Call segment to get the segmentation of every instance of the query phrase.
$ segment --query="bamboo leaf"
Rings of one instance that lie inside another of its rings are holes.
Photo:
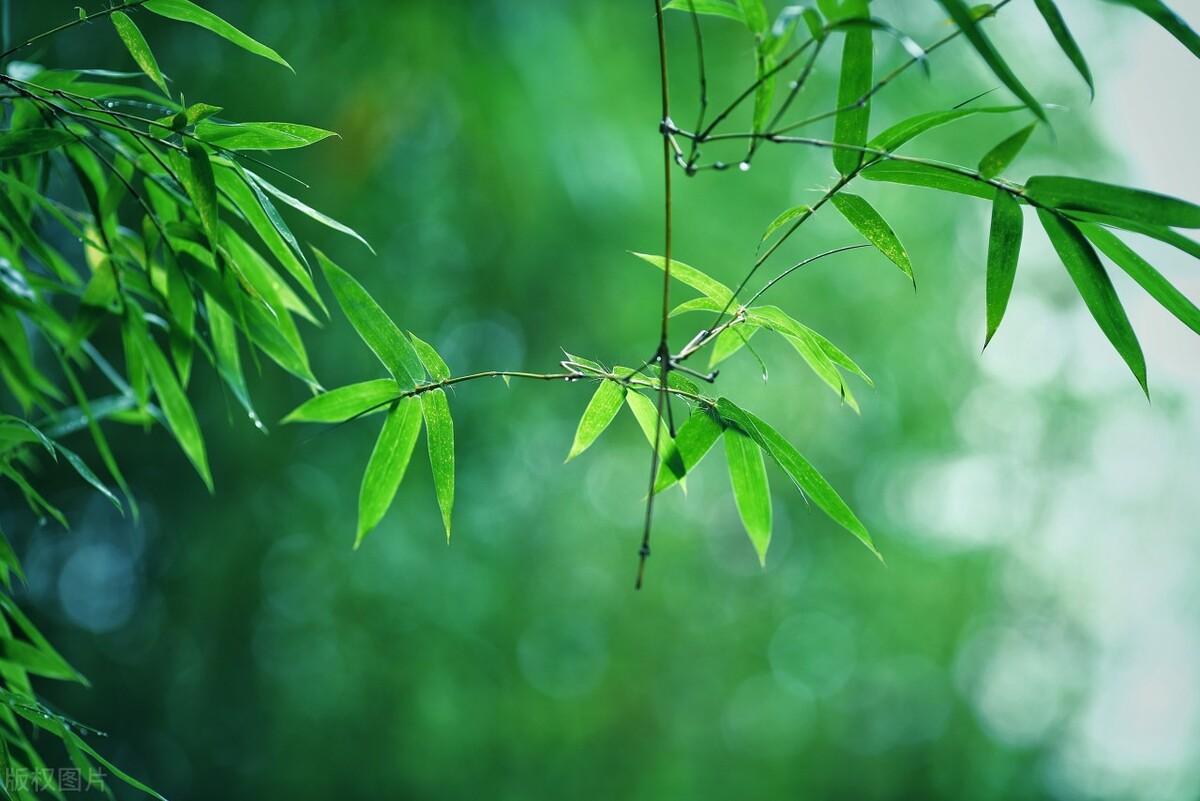
[[[624,402],[626,391],[625,387],[614,381],[602,380],[588,404],[579,422],[571,448],[565,461],[569,461],[582,453],[593,444],[612,422]]]
[[[1039,176],[1030,179],[1025,187],[1028,196],[1039,204],[1056,209],[1097,213],[1148,224],[1188,228],[1200,228],[1200,206],[1181,199],[1146,191],[1113,185],[1087,179],[1056,176]]]
[[[250,122],[231,124],[201,122],[195,126],[195,135],[207,143],[232,150],[279,150],[305,147],[333,136],[338,136],[334,132],[311,126],[292,123],[268,122]]]
[[[428,451],[432,470],[436,495],[448,542],[451,535],[451,521],[455,489],[455,463],[453,423],[445,391],[439,388],[424,393],[420,396],[426,431]]]
[[[1135,334],[1108,275],[1088,241],[1075,224],[1052,212],[1038,208],[1038,216],[1052,243],[1086,305],[1102,331],[1126,363],[1148,397],[1148,389],[1144,357]]]
[[[856,147],[864,146],[867,140],[870,116],[870,100],[860,102],[872,88],[874,51],[872,30],[868,28],[852,28],[845,33],[837,99],[838,112],[835,119],[834,140],[838,144]],[[833,164],[842,175],[847,175],[857,170],[864,160],[864,154],[853,149],[840,147],[833,150]]]
[[[194,202],[206,235],[215,254],[221,244],[217,194],[213,169],[206,149],[198,143],[190,139],[185,142],[188,159],[188,175],[187,188]]]
[[[695,289],[722,306],[727,304],[736,305],[732,300],[733,292],[728,287],[699,270],[684,263],[672,258],[670,271],[673,278]],[[636,252],[632,254],[662,270],[665,269],[665,260],[663,256],[650,255]]]
[[[1019,80],[982,29],[963,0],[937,0],[963,33],[999,80],[1015,94],[1041,121],[1048,122],[1044,109],[1036,99]]]
[[[908,276],[915,286],[915,277],[909,257],[905,249],[892,229],[877,211],[863,197],[843,192],[832,196],[831,201],[835,207],[856,230]]]
[[[924,164],[892,160],[873,163],[861,172],[862,177],[869,180],[908,185],[967,195],[983,199],[992,200],[995,190],[987,184],[957,173]]]
[[[290,65],[275,51],[252,38],[218,16],[187,0],[150,0],[143,6],[148,10],[163,17],[196,25],[206,29],[245,50],[291,69]]]
[[[882,559],[867,530],[823,476],[789,443],[773,428],[756,416],[739,408],[726,398],[719,398],[717,404],[717,411],[726,422],[737,426],[755,440],[786,472],[798,488],[833,520],[854,535],[878,557]]]
[[[908,118],[889,127],[868,142],[868,147],[878,150],[892,151],[923,133],[938,127],[979,114],[1005,114],[1026,109],[1025,105],[1010,105],[1008,106],[972,107],[923,113]]]
[[[756,34],[764,34],[769,26],[769,20],[763,0],[736,0],[748,28]]]
[[[1085,224],[1079,226],[1087,238],[1118,266],[1123,270],[1167,310],[1196,333],[1200,333],[1200,310],[1151,265],[1114,234],[1097,225]]]
[[[143,34],[131,18],[122,11],[114,11],[110,16],[113,24],[119,36],[137,65],[156,85],[165,95],[170,96],[170,92],[153,53]]]
[[[1094,99],[1095,89],[1092,75],[1085,57],[1071,33],[1054,0],[1034,0],[1035,5],[1042,16],[1059,46],[1087,84],[1091,95]]]
[[[764,231],[759,242],[760,247],[771,235],[784,226],[802,216],[813,213],[811,207],[804,205],[797,205],[782,212],[770,223]]]
[[[686,472],[686,467],[682,460],[677,448],[673,447],[674,441],[666,429],[666,424],[659,415],[656,403],[638,392],[626,392],[626,403],[633,414],[649,444],[654,448],[657,442],[659,457],[659,472],[671,472],[681,483]],[[655,484],[659,481],[656,475]]]
[[[719,334],[714,341],[707,369],[713,369],[746,346],[759,329],[756,325],[743,323],[726,329]]]
[[[338,221],[312,208],[298,199],[282,191],[250,170],[243,170],[256,186],[275,197],[279,200],[325,226],[358,240],[374,255],[375,251],[365,238],[349,227]]]
[[[724,0],[671,0],[663,5],[664,10],[679,10],[688,12],[694,9],[695,13],[700,14],[718,16],[733,20],[742,24],[746,24],[746,18],[740,7]]]
[[[997,189],[993,203],[987,262],[986,297],[986,330],[984,348],[990,342],[1002,320],[1010,297],[1018,261],[1023,231],[1023,215],[1020,206],[1009,193]]]
[[[95,474],[82,459],[75,452],[56,442],[55,448],[80,477],[107,498],[117,509],[123,513],[123,507],[120,501],[116,496]]]
[[[397,399],[403,391],[398,383],[391,379],[377,379],[336,388],[308,399],[284,418],[283,423],[301,422],[312,423],[341,423],[372,411],[381,411],[389,402]]]
[[[654,491],[658,493],[672,486],[698,465],[720,437],[722,429],[721,424],[707,408],[696,408],[677,431],[674,441],[669,444],[662,461],[664,467],[657,476]]]
[[[378,524],[391,504],[409,463],[421,428],[422,410],[420,401],[414,398],[402,398],[389,410],[367,465],[360,489],[359,500],[358,529],[354,547],[358,548],[365,537]]]
[[[448,366],[434,348],[409,331],[408,336],[422,364],[435,381],[447,381],[451,376],[451,372]]]
[[[1108,0],[1111,2],[1135,8],[1152,19],[1188,48],[1196,57],[1200,59],[1200,37],[1178,14],[1173,11],[1161,0]]]
[[[1002,141],[986,154],[982,158],[978,166],[979,173],[985,178],[993,178],[998,175],[1011,164],[1029,139],[1038,124],[1034,123],[1023,128]]]
[[[352,276],[327,258],[322,252],[313,249],[339,304],[359,335],[399,383],[406,388],[412,388],[425,378],[425,372],[418,355],[410,341],[378,304]]]
[[[731,486],[739,515],[758,556],[761,565],[765,566],[765,559],[771,536],[772,512],[768,481],[762,452],[755,441],[740,429],[732,426],[724,429],[723,437]]]
[[[75,137],[67,130],[56,128],[24,128],[15,130],[0,131],[0,159],[7,159],[39,154],[56,149],[74,141]]]

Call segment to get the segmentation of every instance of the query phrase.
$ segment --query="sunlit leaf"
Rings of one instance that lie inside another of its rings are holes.
[[[1145,360],[1139,343],[1108,275],[1092,247],[1075,224],[1050,211],[1038,208],[1038,216],[1051,241],[1086,305],[1099,326],[1139,382],[1144,392],[1148,395]]]
[[[978,166],[979,173],[986,178],[992,178],[1000,174],[1014,160],[1031,136],[1037,125],[1036,123],[1023,128],[1002,141],[986,154],[982,158]]]
[[[408,336],[423,365],[435,381],[447,381],[451,376],[451,372],[447,364],[432,346],[419,338],[410,331]]]
[[[1009,193],[997,190],[993,203],[987,261],[986,296],[986,330],[984,348],[990,342],[1002,320],[1009,300],[1017,267],[1023,231],[1023,215],[1020,206]]]
[[[842,192],[833,196],[831,200],[834,206],[858,232],[907,275],[915,286],[915,277],[908,254],[895,233],[878,212],[861,196]]]
[[[356,549],[368,533],[378,524],[391,504],[409,463],[421,428],[422,416],[421,402],[413,397],[399,400],[389,411],[366,467],[359,494],[358,528],[355,543]]]
[[[728,287],[699,270],[684,263],[672,258],[670,273],[673,278],[699,291],[707,297],[723,306],[731,303],[733,293]],[[632,253],[637,257],[661,269],[665,269],[665,257],[640,253]]]
[[[250,122],[231,124],[200,122],[195,129],[195,135],[209,144],[235,150],[279,150],[305,147],[337,134],[333,132],[311,126],[291,123],[269,122]]]
[[[760,245],[764,242],[774,233],[784,226],[805,215],[811,214],[812,210],[808,205],[797,205],[786,210],[778,215],[767,227],[760,238]]]
[[[694,410],[689,417],[677,431],[674,441],[668,445],[663,458],[663,468],[657,476],[654,491],[660,492],[674,485],[685,475],[696,467],[716,442],[722,432],[721,424],[707,408],[702,407]]]
[[[409,340],[379,305],[352,276],[327,258],[322,252],[313,249],[340,306],[362,339],[403,387],[411,388],[424,379],[425,372],[418,355]]]
[[[673,447],[674,441],[667,429],[666,423],[659,415],[656,403],[637,391],[626,392],[625,400],[652,449],[657,443],[659,456],[659,470],[673,473],[681,483],[686,472],[686,467],[677,449]],[[658,480],[656,475],[655,480],[656,485]]]
[[[428,450],[433,476],[436,497],[448,541],[451,535],[451,521],[455,490],[455,460],[453,423],[445,390],[435,389],[419,395],[425,422]]]
[[[156,85],[166,95],[170,95],[165,79],[150,47],[140,30],[131,18],[123,12],[115,11],[109,16],[119,36],[137,65]]]
[[[569,461],[582,453],[595,442],[613,420],[623,404],[626,392],[622,385],[614,381],[603,380],[598,385],[582,416],[577,428],[571,448],[565,461]]]
[[[278,53],[247,35],[223,19],[188,0],[149,0],[143,5],[146,9],[163,17],[196,25],[206,29],[245,50],[291,69],[291,67]]]
[[[719,334],[714,341],[708,365],[709,370],[714,368],[735,354],[748,344],[750,339],[757,333],[759,327],[752,324],[743,323],[726,329]]]
[[[773,428],[754,415],[741,409],[726,398],[720,398],[717,403],[717,411],[727,422],[740,428],[758,443],[789,476],[798,488],[833,520],[853,534],[877,556],[880,556],[867,530],[833,488],[807,460]]]
[[[758,445],[752,437],[737,427],[730,426],[724,429],[723,437],[730,481],[736,505],[744,527],[757,554],[761,565],[765,565],[765,560],[771,537],[772,517],[771,500],[763,455]]]
[[[862,176],[868,180],[902,184],[967,195],[989,200],[993,197],[995,189],[984,182],[975,180],[967,176],[925,164],[892,160],[885,160],[870,165],[862,172]]]
[[[399,384],[391,379],[377,379],[336,388],[310,398],[286,416],[281,422],[340,423],[372,411],[383,411],[390,401],[396,401],[403,391]]]

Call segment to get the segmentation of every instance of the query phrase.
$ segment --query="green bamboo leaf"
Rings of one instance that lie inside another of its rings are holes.
[[[120,501],[112,491],[105,485],[76,453],[56,442],[55,448],[80,477],[107,498],[117,509],[123,513],[123,507]]]
[[[432,346],[419,338],[410,331],[408,335],[421,362],[435,381],[447,381],[451,376],[451,372],[447,364]]]
[[[1079,228],[1104,254],[1131,277],[1166,309],[1196,333],[1200,333],[1200,310],[1151,265],[1114,234],[1098,225],[1084,224]]]
[[[0,592],[0,608],[4,613],[16,626],[28,641],[27,645],[38,652],[56,675],[55,677],[77,682],[85,686],[91,686],[86,677],[70,665],[66,659],[62,657],[28,617],[23,613],[12,599]]]
[[[455,489],[455,463],[453,423],[446,395],[443,389],[435,389],[424,393],[420,396],[426,431],[428,449],[436,495],[448,541],[451,535],[451,520]]]
[[[1094,99],[1095,89],[1092,75],[1085,57],[1071,33],[1054,0],[1034,0],[1035,5],[1042,16],[1059,46],[1087,84],[1091,95]]]
[[[856,147],[864,146],[868,138],[870,115],[870,101],[859,103],[872,88],[874,51],[872,30],[868,28],[851,28],[845,35],[837,100],[838,112],[835,119],[834,140],[838,144]],[[857,170],[864,160],[864,154],[851,148],[838,147],[833,149],[833,164],[842,175],[847,175]]]
[[[736,305],[732,300],[733,292],[728,287],[699,270],[673,258],[672,257],[670,274],[673,278],[695,289],[722,306],[727,304]],[[661,256],[644,254],[634,252],[633,255],[653,265],[661,270],[665,268],[665,259]]]
[[[878,150],[893,151],[914,138],[932,129],[979,114],[1004,114],[1025,110],[1025,105],[1008,105],[1010,106],[972,107],[922,113],[896,123],[871,139],[868,143],[868,147]]]
[[[1103,183],[1087,179],[1056,176],[1039,176],[1029,179],[1025,193],[1035,202],[1055,209],[1096,213],[1153,225],[1189,228],[1200,228],[1200,206],[1181,199],[1141,190]]]
[[[388,412],[364,473],[359,496],[358,528],[354,547],[357,549],[365,537],[381,520],[392,502],[410,461],[421,428],[422,416],[421,401],[410,397],[401,399]]]
[[[311,126],[292,123],[270,122],[248,122],[232,124],[201,122],[195,126],[195,136],[210,144],[233,150],[279,150],[305,147],[333,136],[338,136],[334,132]]]
[[[1006,86],[1041,120],[1048,123],[1048,119],[1042,106],[1019,80],[982,29],[963,0],[937,0],[963,33],[999,80]]]
[[[826,339],[775,306],[760,306],[748,310],[749,319],[753,322],[783,335],[818,377],[857,413],[859,406],[851,390],[838,369],[840,365],[863,378],[870,384],[870,380],[858,365]]]
[[[824,336],[812,329],[806,327],[809,337],[816,343],[819,348],[833,363],[857,376],[870,387],[874,387],[873,381],[865,371],[846,354]]]
[[[737,427],[726,427],[723,436],[730,481],[739,515],[758,556],[761,565],[765,566],[765,559],[771,536],[772,514],[770,493],[762,451],[751,437]]]
[[[1075,224],[1052,212],[1038,208],[1038,216],[1051,241],[1090,312],[1105,335],[1126,363],[1148,397],[1148,389],[1144,357],[1136,336],[1107,273],[1088,241]]]
[[[979,173],[985,178],[993,178],[998,175],[1011,164],[1031,136],[1037,125],[1036,123],[1023,128],[1002,141],[986,154],[982,158],[978,166]]]
[[[399,383],[406,388],[412,388],[425,378],[425,372],[417,353],[408,339],[358,281],[314,248],[314,251],[339,304],[359,335]]]
[[[275,51],[252,38],[218,16],[187,0],[150,0],[143,6],[148,10],[163,17],[196,25],[206,29],[247,51],[277,63],[291,70],[291,66]]]
[[[0,159],[7,159],[39,154],[56,149],[74,141],[75,137],[67,130],[55,128],[24,128],[16,130],[0,131]]]
[[[623,404],[626,392],[625,387],[614,381],[602,380],[585,409],[577,428],[571,448],[565,461],[569,461],[582,453],[596,441],[613,420]]]
[[[726,329],[719,334],[713,344],[708,365],[710,371],[749,344],[749,340],[758,332],[759,326],[744,323]]]
[[[187,107],[184,111],[184,116],[188,125],[194,125],[219,113],[223,110],[223,107],[213,105],[205,103],[195,103]]]
[[[909,257],[905,249],[892,229],[877,211],[863,197],[843,192],[835,195],[831,198],[833,205],[860,234],[906,274],[915,285],[915,277]]]
[[[109,16],[119,36],[137,65],[159,88],[165,95],[170,96],[170,92],[153,53],[143,34],[131,18],[123,12],[115,11]]]
[[[990,342],[1002,320],[1010,297],[1018,261],[1023,231],[1023,213],[1017,201],[1007,192],[997,190],[992,210],[987,263],[986,296],[986,330],[984,348]]]
[[[18,558],[6,536],[0,530],[0,568],[5,586],[11,589],[11,578],[10,573],[15,573],[24,583],[26,579]]]
[[[1200,59],[1200,37],[1183,19],[1160,0],[1108,0],[1111,2],[1135,8],[1152,19],[1188,48],[1196,57]]]
[[[756,59],[756,78],[758,85],[755,91],[754,106],[752,116],[752,126],[755,133],[764,132],[769,122],[773,103],[776,81],[775,69],[777,61],[773,55],[764,51],[764,45],[768,43],[765,39],[760,45],[758,55]]]
[[[763,0],[736,0],[748,28],[756,34],[764,34],[769,26],[769,20]]]
[[[382,411],[389,402],[397,399],[403,391],[399,384],[391,379],[377,379],[336,388],[310,398],[282,419],[283,423],[301,422],[312,423],[340,423],[373,411]]]
[[[806,493],[809,498],[833,520],[855,536],[882,560],[867,530],[823,476],[789,443],[773,428],[756,416],[739,408],[726,398],[719,398],[717,404],[717,411],[724,420],[739,427],[756,441],[784,470],[802,492]]]
[[[804,205],[797,205],[782,212],[768,225],[761,237],[759,243],[760,246],[774,233],[784,226],[792,222],[798,218],[812,213],[811,207]]]
[[[670,316],[672,317],[691,312],[701,312],[716,313],[722,311],[722,304],[718,303],[710,298],[706,297],[699,297],[683,302],[670,311]]]
[[[336,220],[312,208],[298,199],[282,191],[250,170],[243,170],[253,183],[262,190],[274,196],[279,200],[325,226],[358,240],[374,255],[374,250],[367,240],[351,228]]]
[[[702,407],[695,409],[681,427],[677,430],[675,438],[664,453],[663,468],[657,476],[654,491],[658,493],[672,486],[698,465],[720,437],[722,429],[720,423],[708,409]]]
[[[670,0],[663,5],[664,10],[679,10],[688,12],[694,9],[695,13],[722,17],[733,20],[742,24],[746,24],[745,16],[741,8],[725,0]]]
[[[134,322],[130,328],[135,337],[167,423],[169,429],[211,492],[213,491],[213,483],[207,460],[203,439],[195,414],[172,369],[165,356],[151,337],[145,325],[141,310],[130,302],[129,316]]]
[[[260,425],[260,420],[253,407],[242,367],[238,343],[237,327],[235,321],[214,298],[206,293],[205,298],[210,337],[213,345],[215,366],[219,375],[245,410],[252,421]]]
[[[908,185],[967,195],[983,199],[992,200],[994,193],[994,188],[985,183],[960,174],[924,164],[892,160],[873,163],[861,172],[862,177],[869,180]]]
[[[206,235],[214,252],[220,247],[221,243],[216,184],[212,167],[207,151],[202,145],[190,139],[185,141],[188,160],[187,189],[194,202]]]
[[[668,431],[665,423],[659,415],[656,403],[638,392],[634,391],[626,394],[626,403],[633,414],[649,444],[653,449],[657,441],[659,457],[659,473],[668,472],[674,475],[681,483],[686,472],[686,467]],[[655,484],[659,481],[656,475]]]
[[[1072,219],[1089,222],[1137,233],[1153,238],[1170,245],[1188,254],[1195,258],[1200,259],[1200,243],[1185,236],[1165,226],[1150,224],[1089,212],[1072,211],[1068,214]]]

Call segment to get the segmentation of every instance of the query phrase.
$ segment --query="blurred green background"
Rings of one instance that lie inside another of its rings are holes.
[[[192,379],[218,486],[211,498],[163,431],[111,434],[145,514],[136,526],[63,474],[50,495],[76,523],[70,532],[38,525],[9,503],[2,516],[30,575],[24,603],[93,688],[41,684],[50,701],[109,734],[100,750],[173,799],[481,798],[1101,798],[1190,799],[1200,794],[1200,495],[1200,346],[1182,326],[1116,275],[1148,356],[1154,402],[1148,405],[1086,313],[1038,230],[1029,231],[1009,317],[985,354],[982,346],[987,204],[872,183],[859,188],[893,223],[915,260],[920,292],[873,251],[838,257],[788,279],[774,299],[856,357],[878,385],[860,388],[861,418],[846,409],[780,344],[761,342],[771,380],[744,354],[727,366],[718,385],[786,433],[853,503],[888,559],[886,568],[775,477],[776,536],[764,571],[740,528],[718,454],[660,504],[646,589],[632,592],[648,449],[628,415],[585,457],[562,465],[587,389],[577,385],[473,382],[455,390],[459,479],[454,543],[445,546],[426,465],[416,460],[393,510],[359,552],[351,551],[358,484],[379,418],[321,433],[275,425],[261,436],[206,371]],[[563,348],[611,363],[635,363],[653,347],[660,275],[624,251],[661,252],[657,62],[650,2],[214,0],[206,5],[286,55],[297,76],[192,28],[137,14],[164,68],[190,100],[223,105],[230,120],[291,120],[337,129],[343,137],[278,160],[313,184],[301,197],[363,232],[379,255],[294,219],[294,224],[367,285],[399,322],[438,346],[457,373],[490,368],[553,370]],[[1085,0],[1061,3],[1091,60],[1100,93],[1093,104],[1028,2],[1013,3],[990,27],[1041,100],[1065,105],[1010,172],[1076,174],[1200,198],[1194,85],[1200,70],[1181,45],[1130,10]],[[678,177],[676,256],[732,283],[742,274],[768,221],[833,181],[828,153],[764,149],[750,172]],[[931,81],[913,69],[877,100],[872,128],[962,101],[996,82],[959,43],[935,54]],[[340,315],[308,335],[315,370],[327,387],[378,376],[380,369]],[[52,66],[132,69],[110,26],[76,29],[30,57]],[[705,20],[714,96],[725,99],[749,81],[752,45],[734,24]],[[989,118],[934,132],[910,151],[970,164],[1023,121]],[[668,18],[677,119],[690,126],[696,94],[689,22]],[[925,43],[946,31],[935,4],[879,0],[874,10]],[[254,383],[259,411],[276,420],[305,397],[304,389],[268,364]],[[836,215],[823,214],[783,251],[792,260],[856,239]],[[13,8],[18,36],[73,17],[70,3],[24,1]],[[1200,294],[1195,265],[1147,245],[1154,262],[1192,298]],[[795,113],[832,108],[833,47]],[[880,38],[883,62],[899,63],[904,52]],[[1200,23],[1200,2],[1175,2],[1184,17]],[[676,323],[681,344],[699,319]]]

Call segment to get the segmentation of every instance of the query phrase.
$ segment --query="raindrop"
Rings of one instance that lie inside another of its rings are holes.
[[[748,172],[751,166],[748,161],[743,161],[739,163],[739,170],[743,172]]]

